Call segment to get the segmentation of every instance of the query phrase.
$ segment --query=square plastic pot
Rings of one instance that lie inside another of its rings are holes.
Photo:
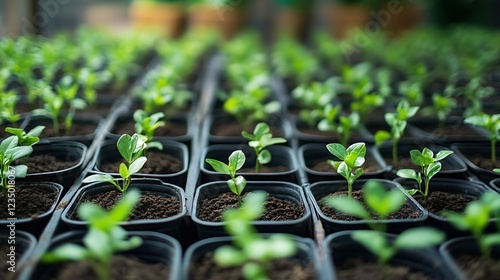
[[[264,191],[280,199],[284,199],[292,201],[298,206],[303,206],[304,210],[304,215],[300,218],[295,220],[279,221],[254,221],[252,224],[262,233],[286,233],[306,237],[311,236],[311,211],[307,202],[303,191],[300,186],[286,182],[262,182],[248,181],[242,195],[249,192],[256,191]],[[218,181],[205,184],[197,188],[194,197],[192,212],[192,219],[198,231],[199,238],[203,238],[227,236],[224,230],[224,222],[209,222],[202,220],[198,217],[198,212],[203,200],[214,198],[221,194],[231,192],[225,181]]]
[[[307,195],[322,223],[326,233],[329,234],[346,230],[352,230],[369,229],[367,222],[362,220],[349,221],[333,219],[325,215],[322,211],[318,201],[330,194],[342,189],[347,189],[347,183],[344,179],[339,181],[319,182],[311,185],[305,189]],[[405,194],[407,202],[412,209],[421,213],[420,218],[409,219],[411,218],[403,219],[377,220],[370,221],[378,224],[382,223],[387,225],[387,231],[391,233],[398,233],[412,227],[422,225],[428,216],[428,212],[421,206],[397,183],[391,181],[379,179],[371,179],[383,184],[387,189],[397,189]],[[361,190],[362,188],[368,180],[356,180],[353,186],[353,190]]]
[[[15,267],[15,273],[18,273],[18,268],[23,267],[31,256],[37,244],[37,239],[30,233],[16,229],[17,230],[9,230],[7,227],[5,230],[0,231],[0,244],[7,246],[15,246],[15,256],[4,256],[4,261],[11,267],[13,263]],[[9,274],[13,274],[13,272],[7,271],[0,272],[0,276],[4,273],[5,275]],[[8,254],[12,254],[9,251]]]

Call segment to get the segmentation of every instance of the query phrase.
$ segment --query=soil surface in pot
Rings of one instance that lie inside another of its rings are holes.
[[[468,204],[476,199],[472,197],[464,195],[437,191],[433,191],[428,197],[427,201],[425,201],[424,197],[420,195],[415,195],[414,199],[415,198],[419,204],[426,208],[429,212],[439,216],[443,216],[441,212],[445,210],[460,213],[462,213],[465,208]]]
[[[467,254],[461,254],[453,257],[463,273],[467,276],[467,279],[472,280],[489,280],[498,279],[498,275],[500,275],[500,260],[487,261],[480,257]]]
[[[57,136],[54,132],[55,131],[51,123],[42,122],[41,124],[35,123],[37,125],[45,125],[45,128],[41,134],[40,138],[42,139],[44,138],[66,136],[80,136],[93,134],[96,131],[97,127],[95,124],[85,124],[73,123],[69,132],[65,133],[65,127],[64,123],[60,123],[58,132]]]
[[[168,279],[169,269],[167,265],[160,263],[149,263],[134,257],[129,257],[119,255],[113,257],[111,269],[111,280],[145,280]],[[99,279],[89,262],[74,262],[72,263],[64,263],[52,279],[55,280],[78,280]]]
[[[167,218],[178,214],[181,210],[181,205],[176,196],[169,197],[152,192],[144,191],[139,202],[130,214],[129,221],[149,219],[158,219]],[[81,203],[86,202],[90,202],[96,204],[109,211],[118,203],[123,196],[122,193],[116,190],[112,190],[102,193],[83,197]],[[73,218],[80,220],[75,211]]]
[[[301,133],[311,135],[320,136],[324,136],[333,138],[337,138],[334,132],[328,131],[321,131],[319,130],[315,127],[310,127],[304,124],[299,124],[297,128],[297,130]],[[358,138],[356,139],[363,138],[363,137],[364,136],[359,133],[360,132],[354,131],[351,136],[351,139]]]
[[[391,269],[392,273],[390,278],[384,273],[384,269],[376,262],[366,261],[360,258],[350,258],[335,267],[337,274],[339,280],[345,279],[346,280],[364,280],[368,279],[373,280],[384,280],[388,279],[397,280],[419,280],[434,279],[434,278],[422,272],[417,271],[413,271],[410,267],[398,265],[391,265]]]
[[[500,168],[500,160],[497,160],[497,161],[496,165],[491,159],[491,154],[486,155],[482,154],[475,154],[471,155],[466,155],[468,160],[472,162],[475,165],[479,167],[490,171],[496,168]]]
[[[386,164],[392,166],[392,170],[407,169],[414,169],[419,171],[420,167],[416,165],[412,162],[411,158],[399,156],[396,164],[393,163],[392,157],[384,157],[384,162],[385,160]],[[442,167],[441,171],[446,171],[453,170],[453,169],[446,161],[442,161]]]
[[[155,151],[151,151],[147,153],[147,160],[143,168],[138,172],[144,174],[169,174],[176,173],[182,171],[184,167],[183,162],[179,159],[171,155],[160,152]],[[125,163],[125,160],[119,159],[112,161],[108,161],[107,162],[105,158],[98,167],[99,170],[108,173],[117,173],[119,169],[120,163]]]
[[[96,104],[93,104],[86,107],[84,111],[77,111],[75,115],[80,116],[99,115],[103,116],[108,114],[113,104],[109,103],[101,103],[97,102]]]
[[[296,220],[304,216],[304,209],[303,205],[298,206],[297,204],[292,201],[284,199],[280,199],[270,195],[269,196],[264,204],[265,208],[265,213],[257,220],[264,221],[275,221]],[[202,202],[197,214],[200,219],[209,222],[221,222],[222,213],[228,209],[238,207],[238,200],[235,194],[229,192],[227,193],[223,193],[216,197],[211,199],[206,199]],[[246,196],[244,195],[242,199]]]
[[[42,173],[46,172],[50,172],[62,170],[73,167],[78,164],[78,161],[66,161],[63,156],[57,156],[49,154],[41,154],[39,155],[30,156],[27,161],[26,164],[28,168],[28,174]],[[17,164],[21,164],[25,163],[21,159],[16,161]]]
[[[273,173],[286,172],[290,170],[284,166],[272,166],[266,165],[268,166],[261,166],[259,172],[260,173]],[[238,173],[255,173],[255,168],[241,168]]]
[[[242,266],[223,268],[218,266],[214,260],[213,252],[209,252],[198,262],[191,265],[189,273],[189,279],[221,280],[224,279],[239,280],[243,280],[245,279],[242,274]],[[308,280],[316,279],[314,266],[310,263],[304,265],[298,261],[290,259],[278,259],[271,262],[269,266],[267,275],[269,279]]]
[[[210,134],[215,136],[238,137],[242,137],[241,133],[244,131],[242,126],[238,122],[233,120],[222,119],[219,121],[215,120],[211,127]],[[273,124],[269,124],[273,137],[283,137],[283,131],[278,127],[271,125]],[[253,124],[249,129],[245,131],[252,133],[256,125],[257,124]]]
[[[154,136],[159,137],[172,137],[183,136],[187,134],[187,128],[186,123],[179,122],[167,121],[166,126],[160,127],[155,130]],[[120,135],[127,134],[131,135],[135,133],[134,122],[121,122],[117,123],[111,133]]]
[[[334,158],[326,157],[325,158],[319,159],[307,160],[306,158],[306,166],[315,171],[322,172],[337,173],[336,171],[327,161]],[[377,162],[373,157],[369,156],[368,155],[365,159],[365,164],[364,162],[363,167],[364,173],[372,172],[376,172],[380,170],[381,170],[381,168]]]
[[[422,124],[415,124],[415,128],[416,127],[426,132],[431,133],[436,137],[440,138],[442,140],[446,140],[446,136],[472,136],[476,137],[485,138],[480,136],[479,136],[477,131],[467,126],[463,125],[459,125],[447,124],[441,128],[439,127],[437,121],[436,123]]]
[[[318,206],[319,204],[321,210],[326,216],[336,220],[353,221],[360,220],[359,218],[336,211],[335,209],[327,205],[324,201],[325,198],[339,195],[344,196],[348,195],[348,190],[341,190],[330,194],[322,198],[318,202]],[[389,215],[388,219],[415,219],[421,217],[422,213],[416,210],[412,209],[407,201],[406,201],[398,212]],[[353,190],[352,197],[362,203],[365,208],[368,209],[368,207],[365,202],[363,192],[362,190]],[[371,212],[372,219],[377,219],[375,213]]]
[[[0,218],[4,219],[16,217],[17,218],[35,218],[39,215],[49,211],[54,204],[57,197],[57,191],[56,189],[44,186],[25,187],[15,187],[15,216],[10,216],[8,209],[8,201],[1,192],[0,197]]]

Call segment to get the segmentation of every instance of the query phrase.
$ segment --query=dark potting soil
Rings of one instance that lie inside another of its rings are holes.
[[[338,280],[364,280],[368,279],[373,280],[384,280],[388,279],[395,280],[429,280],[434,278],[420,271],[412,271],[408,266],[395,265],[391,265],[391,270],[392,272],[391,277],[387,277],[383,269],[377,262],[367,261],[360,258],[349,258],[335,267],[336,269]]]
[[[9,215],[8,206],[8,200],[4,197],[3,193],[0,193],[0,219],[5,219],[14,217],[18,218],[35,218],[39,215],[49,211],[55,202],[57,195],[57,191],[49,187],[41,186],[34,187],[30,187],[26,188],[18,187],[15,188],[15,216]]]
[[[213,252],[209,252],[198,262],[194,264],[191,264],[189,272],[189,279],[220,280],[224,279],[239,280],[243,280],[245,279],[242,274],[242,266],[224,268],[217,265],[218,264],[214,261]],[[296,260],[290,259],[278,259],[272,261],[269,266],[267,275],[269,279],[276,280],[280,279],[299,280],[309,280],[316,279],[315,271],[314,267],[311,263],[303,264]]]
[[[463,273],[467,276],[467,279],[472,280],[496,280],[500,274],[500,260],[486,260],[480,257],[467,254],[461,254],[453,257]]]
[[[168,266],[162,263],[148,263],[137,258],[126,256],[118,255],[113,257],[111,271],[111,279],[116,280],[147,280],[168,279],[169,271]],[[57,280],[78,280],[99,279],[89,262],[83,261],[81,262],[63,263],[55,276],[50,279]]]
[[[476,199],[472,197],[464,195],[437,191],[435,191],[430,193],[428,197],[427,201],[420,195],[415,195],[414,199],[415,198],[419,204],[426,208],[429,212],[442,217],[442,211],[450,211],[460,213],[462,213],[465,208],[468,204]]]
[[[467,159],[468,159],[475,165],[481,168],[488,170],[492,170],[496,168],[500,168],[500,160],[498,160],[496,164],[491,160],[491,154],[489,153],[488,155],[480,154],[467,155]]]
[[[97,102],[96,104],[93,104],[86,107],[84,111],[77,111],[76,115],[79,116],[89,116],[97,114],[98,115],[104,116],[108,114],[113,105],[112,103],[101,103]]]
[[[322,172],[327,172],[336,173],[336,171],[327,161],[331,159],[333,159],[329,157],[324,157],[326,158],[318,159],[312,159],[308,161],[306,158],[306,166],[315,171]],[[373,172],[375,172],[381,170],[381,168],[377,162],[373,157],[369,156],[368,155],[365,159],[365,164],[364,162],[363,167],[364,173]]]
[[[146,174],[171,174],[179,172],[184,168],[183,162],[177,158],[171,155],[155,151],[149,151],[147,154],[147,160],[145,164],[139,173]],[[98,165],[99,170],[108,173],[118,173],[120,163],[125,162],[121,159],[117,159],[119,160],[107,161],[105,160]]]
[[[304,209],[303,205],[298,205],[292,201],[278,198],[271,195],[270,194],[264,204],[265,208],[265,213],[257,220],[264,221],[276,221],[295,220],[304,216]],[[198,217],[202,220],[210,222],[221,222],[221,217],[224,211],[229,209],[238,207],[238,202],[236,194],[229,193],[223,193],[216,197],[211,199],[207,199],[201,202],[201,206],[198,211]]]
[[[242,137],[241,134],[244,130],[242,126],[237,122],[233,120],[221,119],[224,120],[219,122],[215,120],[210,131],[210,134],[216,136]],[[280,128],[269,124],[273,137],[283,137],[283,133]],[[253,124],[249,129],[245,131],[252,133],[256,125],[257,124]]]
[[[393,162],[392,158],[386,157],[384,157],[384,161],[385,161],[387,165],[391,165],[393,170],[406,169],[413,169],[419,171],[421,170],[421,168],[413,163],[410,157],[403,157],[399,156],[397,164],[393,164]],[[442,167],[441,171],[453,170],[452,166],[445,161],[441,161],[442,165]]]
[[[284,166],[261,166],[259,172],[260,173],[276,173],[290,171]],[[255,168],[243,168],[241,169],[240,169],[239,173],[255,173]]]
[[[452,124],[448,124],[441,128],[439,127],[437,123],[430,123],[424,125],[420,124],[414,125],[418,128],[427,132],[432,133],[436,137],[443,138],[441,139],[445,140],[447,136],[473,136],[478,137],[478,132],[475,130],[467,126],[459,124],[454,125]]]
[[[336,136],[334,132],[328,131],[321,131],[319,130],[315,127],[310,127],[304,124],[299,124],[297,128],[299,132],[303,133],[304,134],[319,136],[324,136],[329,137],[336,138]],[[351,134],[351,139],[359,138],[358,139],[363,137],[359,132],[355,131]]]
[[[337,220],[350,221],[354,221],[359,220],[358,218],[353,216],[342,213],[337,211],[333,208],[324,203],[325,198],[339,195],[343,196],[347,196],[348,193],[347,190],[341,190],[330,194],[320,199],[319,199],[318,203],[320,207],[322,212],[327,216],[333,219]],[[415,219],[421,217],[422,213],[418,211],[411,208],[408,202],[405,202],[399,211],[388,216],[388,220],[400,219]],[[353,190],[352,197],[360,202],[367,208],[368,208],[364,200],[364,194],[362,190]],[[377,219],[376,213],[371,213],[372,219]]]
[[[139,202],[133,210],[129,218],[129,221],[149,219],[159,219],[171,217],[179,213],[181,209],[180,201],[175,197],[169,197],[146,191],[142,195]],[[116,190],[112,190],[106,192],[84,197],[81,202],[90,202],[99,205],[108,211],[114,207],[123,196],[122,193]],[[79,219],[76,213],[74,219]]]
[[[155,131],[154,136],[161,137],[173,137],[182,136],[187,134],[187,128],[186,123],[178,122],[168,121],[165,127],[160,127]],[[117,123],[112,131],[112,133],[120,135],[127,134],[131,135],[135,133],[134,122],[121,122]]]
[[[39,125],[44,125],[46,126],[41,135],[40,138],[44,138],[64,136],[80,136],[87,135],[91,134],[95,132],[97,128],[95,124],[85,124],[73,123],[69,132],[67,134],[65,131],[64,127],[65,127],[64,123],[60,123],[59,126],[59,131],[57,135],[54,133],[54,129],[51,123],[44,123]]]
[[[29,157],[26,164],[28,167],[28,174],[48,172],[63,170],[74,166],[78,164],[78,161],[66,161],[63,156],[58,156],[47,154],[41,154],[39,155],[35,155]],[[16,163],[21,164],[23,163],[22,160],[17,160]]]

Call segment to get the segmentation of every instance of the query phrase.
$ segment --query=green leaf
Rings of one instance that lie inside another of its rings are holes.
[[[33,152],[33,148],[30,146],[20,146],[12,148],[5,153],[6,156],[11,156],[13,161],[24,157],[29,155]]]
[[[147,160],[147,158],[143,156],[141,156],[131,163],[129,167],[129,173],[132,175],[138,173],[142,168],[143,167]]]
[[[338,173],[346,179],[349,179],[351,177],[350,170],[346,163],[345,162],[341,162],[337,169],[337,173]]]
[[[114,179],[111,175],[107,174],[97,174],[95,175],[91,175],[85,178],[82,182],[86,184],[90,183],[99,182],[114,181]]]
[[[241,251],[232,246],[228,245],[227,245],[219,247],[215,252],[214,257],[215,262],[222,267],[229,267],[236,266],[244,264],[247,260],[245,254]]]
[[[410,153],[411,158],[412,162],[416,165],[421,166],[425,165],[425,162],[423,154],[420,151],[416,150],[411,150]]]
[[[291,257],[295,255],[297,251],[297,246],[294,241],[289,238],[288,236],[280,234],[276,234],[271,236],[268,240],[270,250],[273,254],[273,258],[286,258]]]
[[[256,139],[261,139],[264,135],[272,133],[269,127],[266,123],[258,123],[255,128],[253,134],[255,135]]]
[[[113,250],[110,244],[111,241],[109,236],[104,232],[95,228],[90,228],[89,232],[84,236],[83,241],[84,244],[87,249],[94,258],[98,258],[98,260],[103,261],[107,260],[113,255]]]
[[[225,174],[230,175],[229,166],[224,163],[220,161],[213,159],[206,159],[205,161],[217,172]]]
[[[18,138],[15,136],[10,136],[2,141],[0,144],[0,152],[5,152],[17,146],[18,144]]]
[[[327,197],[324,201],[327,205],[343,213],[357,217],[364,220],[372,219],[371,218],[368,212],[361,203],[353,198],[341,196],[334,196],[332,197]]]
[[[163,151],[163,144],[160,142],[155,141],[151,142],[148,142],[147,145],[147,149],[156,149],[161,151],[162,149]]]
[[[422,227],[418,228],[413,228],[405,231],[398,235],[394,242],[394,246],[399,249],[415,249],[422,248],[439,245],[445,240],[445,234],[437,229],[429,227]]]
[[[378,147],[380,145],[391,138],[392,137],[390,133],[386,131],[380,130],[382,131],[377,131],[374,137],[375,139],[375,143]]]
[[[78,245],[74,244],[65,244],[49,252],[44,254],[41,259],[43,263],[53,263],[65,261],[78,261],[87,259],[88,254],[86,249]]]
[[[265,142],[263,146],[265,146],[265,147],[273,145],[278,144],[286,143],[287,141],[287,139],[281,138],[272,138],[266,141]]]
[[[350,179],[352,181],[353,181],[359,178],[364,172],[364,170],[360,168],[359,168],[357,169],[356,169]]]
[[[436,154],[435,161],[439,161],[443,159],[452,154],[453,154],[453,151],[447,150],[444,150],[440,151]]]
[[[82,220],[91,222],[92,221],[96,221],[100,220],[105,219],[107,215],[106,211],[105,211],[97,205],[90,203],[82,203],[77,209],[78,216],[82,219]]]
[[[242,168],[246,160],[246,156],[245,155],[241,150],[236,150],[238,151],[234,151],[229,157],[229,166],[234,168],[235,172],[236,171]]]
[[[119,173],[121,177],[125,179],[126,178],[127,178],[131,175],[132,175],[129,171],[127,167],[124,163],[121,163],[119,167]]]
[[[25,178],[27,174],[28,167],[25,165],[18,165],[14,167],[15,173],[16,178]]]
[[[416,171],[412,169],[401,169],[397,171],[396,175],[403,178],[412,179],[417,179],[417,175],[418,176]]]
[[[234,183],[235,181],[236,190],[236,194],[241,195],[247,183],[246,179],[242,176],[238,176],[237,178],[236,176]]]
[[[329,144],[326,146],[328,150],[331,154],[335,156],[339,159],[343,161],[347,155],[347,149],[342,145],[338,143],[331,143],[333,144]]]
[[[257,140],[257,136],[256,138],[253,134],[251,134],[245,131],[243,131],[242,134],[243,137],[247,139],[252,141]]]
[[[129,135],[125,134],[121,136],[117,142],[117,147],[121,156],[128,162],[130,162],[132,157],[133,149],[135,147],[137,139],[136,139],[134,144],[132,138],[130,135]]]
[[[408,189],[410,190],[405,190],[412,196],[413,196],[418,192],[420,191],[417,189]]]
[[[428,173],[424,175],[429,179],[435,176],[441,169],[441,163],[439,162],[434,162],[429,165],[426,173]]]
[[[258,155],[258,159],[257,157],[258,162],[262,164],[266,164],[270,162],[271,160],[271,153],[267,150],[262,150]]]
[[[131,212],[139,201],[141,196],[140,191],[135,189],[131,189],[124,194],[123,198],[119,201],[117,205],[115,205],[109,213],[109,219],[116,224],[122,221],[127,220]]]
[[[388,246],[387,241],[383,233],[376,231],[359,230],[352,233],[352,239],[361,244],[365,247],[372,253],[380,259],[385,260],[390,259],[395,252]]]
[[[7,127],[6,129],[5,127],[5,132],[7,132],[16,136],[19,138],[22,138],[23,134],[24,131],[21,129],[17,128]]]
[[[492,247],[496,245],[500,244],[500,233],[495,233],[493,234],[489,234],[482,237],[482,243],[491,248]]]
[[[364,189],[364,194],[365,200],[367,204],[373,211],[377,213],[379,217],[387,218],[390,214],[395,212],[401,208],[405,201],[405,195],[400,191],[396,189],[390,191],[386,191],[385,187],[381,183],[376,181],[370,180],[365,184]]]

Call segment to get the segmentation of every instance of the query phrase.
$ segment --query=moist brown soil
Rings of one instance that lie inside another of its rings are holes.
[[[49,187],[40,186],[26,188],[18,187],[15,188],[15,211],[14,209],[15,216],[9,215],[8,206],[8,200],[4,197],[3,193],[0,193],[0,219],[4,219],[16,217],[17,218],[31,218],[35,219],[38,215],[42,214],[50,210],[54,203],[57,196],[57,191]]]
[[[33,104],[21,102],[23,103],[17,103],[15,109],[16,113],[30,113],[34,110],[38,108],[39,107]]]
[[[80,136],[89,135],[95,132],[97,128],[95,124],[85,124],[73,123],[69,132],[67,134],[65,131],[64,127],[65,127],[64,123],[60,123],[59,126],[59,131],[57,137],[62,136]],[[40,138],[42,139],[44,138],[55,137],[54,130],[52,124],[47,122],[47,123],[43,122],[43,123],[39,125],[45,125],[45,128],[41,134]]]
[[[160,127],[155,130],[154,136],[159,137],[172,137],[183,136],[187,134],[187,128],[186,123],[169,121],[164,127]],[[131,135],[135,133],[134,122],[123,122],[115,124],[112,133],[120,135],[127,134]]]
[[[167,265],[160,263],[148,263],[137,258],[118,255],[113,257],[111,271],[111,279],[116,280],[147,280],[168,279],[169,269]],[[61,265],[61,267],[55,276],[50,279],[57,280],[80,280],[99,279],[92,268],[91,264],[88,262],[75,262],[71,263],[65,263]]]
[[[492,261],[487,261],[480,257],[467,254],[461,254],[453,257],[463,273],[467,276],[467,279],[472,280],[496,280],[500,274],[500,263],[498,260]]]
[[[146,191],[142,195],[139,202],[134,209],[129,217],[129,221],[149,219],[158,219],[167,218],[176,215],[180,212],[181,206],[180,201],[175,197],[169,197]],[[90,202],[99,205],[108,211],[112,209],[120,200],[123,196],[122,193],[116,190],[112,190],[106,192],[84,197],[81,202]],[[78,219],[76,212],[74,218]]]
[[[93,104],[86,107],[85,110],[81,110],[76,112],[77,117],[78,116],[85,116],[98,114],[99,115],[104,116],[111,112],[110,111],[110,110],[113,105],[114,104],[108,103],[96,103],[98,104]]]
[[[439,126],[435,124],[431,124],[423,125],[416,124],[415,126],[420,129],[427,132],[432,134],[438,137],[446,138],[446,136],[472,136],[477,137],[479,136],[477,131],[467,126],[458,124],[458,125],[449,124],[445,124],[444,128],[437,127]]]
[[[335,133],[328,131],[321,131],[319,130],[315,127],[310,127],[304,124],[299,124],[297,128],[298,131],[304,134],[320,136],[324,136],[329,137],[336,138],[336,137]],[[358,138],[358,139],[363,137],[359,132],[355,131],[351,134],[351,139],[353,139]]]
[[[337,276],[339,280],[364,280],[368,279],[373,280],[384,280],[388,279],[397,280],[420,280],[435,279],[422,272],[412,271],[409,267],[397,265],[391,265],[391,269],[392,273],[390,278],[387,277],[382,267],[377,263],[368,261],[358,258],[349,258],[339,265],[336,266]]]
[[[414,197],[418,203],[428,210],[429,212],[442,217],[441,211],[450,211],[460,213],[462,213],[466,206],[471,202],[476,199],[465,195],[446,193],[448,192],[433,191],[428,197],[427,201],[420,195],[415,195]]]
[[[482,154],[475,154],[471,155],[467,155],[467,159],[469,160],[475,165],[481,168],[488,170],[492,170],[496,168],[500,168],[500,160],[497,160],[497,161],[496,165],[491,159],[491,154],[486,155]]]
[[[306,161],[306,166],[315,171],[322,172],[326,172],[337,173],[335,169],[327,162],[329,160],[333,158],[325,157],[325,158]],[[364,162],[363,167],[364,173],[372,172],[376,172],[381,170],[381,168],[377,162],[373,157],[369,156],[368,155],[365,159],[365,164]]]
[[[288,168],[287,168],[283,166],[261,166],[259,172],[260,173],[276,173],[289,171]],[[240,169],[239,173],[255,173],[255,168],[243,168],[241,169]]]
[[[218,122],[214,121],[209,134],[216,136],[241,137],[241,134],[244,130],[242,126],[237,122],[233,120],[222,119],[222,121]],[[283,137],[283,132],[281,128],[269,125],[274,138],[275,137]],[[245,131],[252,133],[256,125],[257,124],[253,124],[249,129]]]
[[[328,197],[336,196],[340,195],[343,196],[347,196],[348,193],[347,190],[341,190],[330,194],[318,200],[318,204],[322,212],[327,216],[335,220],[352,221],[360,220],[359,218],[336,211],[335,209],[325,204],[324,199]],[[408,202],[405,202],[399,211],[388,216],[388,220],[400,219],[415,219],[421,217],[422,213],[411,208]],[[352,197],[362,203],[365,208],[368,208],[364,200],[363,190],[353,190]],[[371,215],[374,220],[378,219],[375,213],[371,212]]]
[[[74,166],[78,164],[78,161],[66,161],[62,157],[64,156],[58,156],[47,154],[42,154],[38,155],[34,155],[29,157],[26,164],[28,167],[28,174],[32,174],[39,173],[56,171],[63,170]],[[22,159],[16,161],[17,164],[23,164]]]
[[[242,274],[242,266],[224,268],[217,265],[214,260],[213,252],[209,252],[198,262],[191,265],[189,272],[189,279],[221,280],[223,279],[240,280],[245,280]],[[295,260],[289,259],[279,259],[271,261],[267,273],[268,279],[275,280],[280,280],[284,279],[295,280],[309,280],[316,279],[315,270],[312,263],[308,263],[304,265]]]
[[[143,167],[139,172],[143,174],[171,174],[179,172],[184,168],[183,162],[177,158],[170,155],[155,151],[151,151],[146,154],[148,159]],[[121,159],[111,161],[104,161],[98,166],[99,170],[108,173],[118,173],[120,163],[126,163]]]
[[[393,171],[394,170],[405,169],[413,169],[419,171],[420,171],[421,168],[413,163],[411,159],[412,158],[404,157],[400,158],[399,156],[398,161],[395,165],[393,162],[392,157],[384,157],[384,162],[385,160],[386,164],[392,166]],[[441,171],[444,171],[453,170],[452,166],[445,161],[442,161],[442,167]]]
[[[298,205],[291,201],[277,198],[271,195],[269,195],[265,203],[264,202],[265,211],[263,215],[257,220],[262,221],[277,221],[296,220],[304,216],[304,209],[303,205],[298,206]],[[223,193],[214,198],[205,200],[201,202],[201,206],[198,211],[198,217],[202,220],[210,222],[221,222],[221,217],[224,211],[229,209],[238,207],[238,203],[237,196],[232,193]]]
[[[3,244],[0,244],[0,256],[1,256],[6,259],[3,259],[0,263],[0,279],[5,280],[14,280],[19,273],[19,268],[16,263],[16,265],[15,272],[11,272],[7,269],[11,266],[4,260],[6,260],[7,256],[10,252],[10,246],[12,246],[6,243],[7,239],[4,240],[1,240]],[[21,250],[16,245],[16,259],[18,260],[22,257]]]

